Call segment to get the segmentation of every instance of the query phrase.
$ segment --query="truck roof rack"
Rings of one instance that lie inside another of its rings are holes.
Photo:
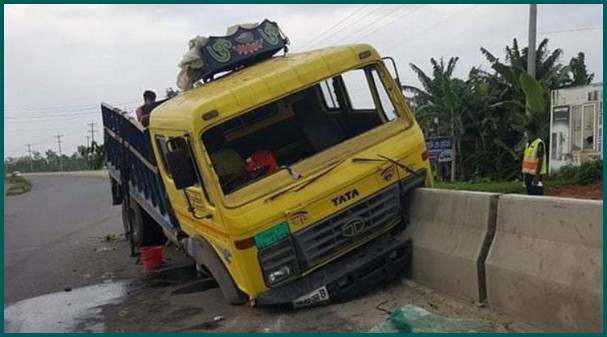
[[[206,82],[212,80],[215,74],[229,71],[248,66],[255,63],[269,58],[281,50],[287,51],[288,39],[281,31],[276,22],[266,19],[259,24],[253,27],[247,27],[239,26],[233,34],[225,36],[210,36],[207,43],[199,49],[202,57],[204,65],[202,69],[202,79]]]

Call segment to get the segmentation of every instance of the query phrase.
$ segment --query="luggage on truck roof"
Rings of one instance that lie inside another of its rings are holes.
[[[198,36],[189,41],[189,51],[184,55],[182,61],[178,64],[181,69],[178,75],[177,86],[183,90],[191,89],[197,81],[202,80],[206,82],[212,80],[214,76],[220,73],[234,70],[269,58],[281,50],[287,51],[288,39],[282,32],[276,22],[265,19],[261,23],[236,25],[228,28],[226,36],[212,36],[206,37]]]

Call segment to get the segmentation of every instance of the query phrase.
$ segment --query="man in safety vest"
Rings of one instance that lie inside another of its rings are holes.
[[[545,143],[538,137],[539,127],[536,123],[532,122],[526,126],[526,133],[528,140],[525,150],[522,165],[522,171],[524,178],[525,185],[528,195],[543,195],[543,185],[542,178],[547,173],[547,169],[545,151]]]

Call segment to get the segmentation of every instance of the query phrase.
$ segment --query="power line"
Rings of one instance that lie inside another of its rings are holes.
[[[478,3],[477,5],[473,5],[465,7],[460,10],[449,15],[444,17],[438,21],[410,34],[411,37],[403,39],[400,44],[400,48],[395,49],[399,50],[405,46],[402,42],[410,42],[419,37],[428,31],[433,29],[443,24],[448,22],[453,19],[458,18],[462,18],[466,15],[470,14],[473,11],[484,5]]]
[[[33,107],[11,108],[4,108],[4,113],[11,112],[22,112],[26,111],[35,112],[46,112],[69,111],[85,109],[96,108],[100,108],[100,103],[93,104],[71,105],[54,106],[46,107]],[[139,103],[141,101],[128,101],[127,102],[117,103],[112,104],[114,105],[123,105]]]
[[[24,115],[13,117],[4,117],[5,120],[9,120],[30,119],[42,119],[46,118],[65,117],[82,116],[95,114],[99,114],[99,111],[91,111],[89,112],[84,112],[68,114],[54,114],[44,115],[30,116]]]
[[[582,28],[572,29],[559,30],[547,31],[539,32],[540,35],[556,34],[563,33],[578,32],[596,30],[601,30],[603,29],[603,25],[599,25],[599,26],[586,27]]]
[[[411,15],[427,6],[427,5],[423,4],[415,8],[410,11],[407,11],[398,16],[394,17],[392,20],[386,21],[385,21],[383,25],[381,25],[361,36],[358,38],[362,39],[368,36],[388,27],[398,20],[402,19]]]
[[[351,18],[369,5],[370,4],[365,4],[361,6],[360,6],[357,10],[346,16],[341,20],[320,34],[308,40],[298,47],[298,49],[302,49],[307,45],[311,43],[311,42],[320,38],[339,26],[346,21]]]
[[[344,31],[336,31],[328,36],[324,39],[322,39],[311,45],[310,48],[314,48],[319,46],[327,42],[333,40],[331,39],[335,37]],[[368,12],[358,19],[354,25],[355,26],[361,23],[364,19],[373,14],[377,12],[381,9],[387,6],[385,5],[379,5],[379,6],[372,10]]]
[[[54,118],[46,119],[24,120],[9,120],[5,121],[5,127],[6,125],[15,124],[32,124],[41,123],[58,122],[71,121],[78,120],[82,120],[82,118],[101,118],[101,114],[97,117],[94,115],[89,115],[75,116],[67,118]]]
[[[383,20],[389,17],[403,8],[410,5],[406,4],[403,4],[391,10],[391,8],[388,8],[388,12],[385,13],[374,20],[347,35],[341,38],[343,40],[347,39],[359,33],[365,29],[381,20]]]

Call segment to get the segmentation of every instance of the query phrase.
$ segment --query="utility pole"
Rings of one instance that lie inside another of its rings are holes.
[[[537,4],[530,4],[529,18],[528,39],[528,44],[527,67],[527,72],[531,77],[535,79],[536,75],[536,49],[537,27]],[[527,116],[530,116],[529,104],[528,99],[526,103],[527,109]]]
[[[90,136],[87,135],[86,137],[87,141],[87,146],[85,154],[86,158],[86,161],[89,166],[90,166],[90,152],[89,154],[90,148]]]
[[[32,144],[30,143],[25,145],[28,147],[29,158],[30,166],[30,173],[34,172],[33,171],[33,163],[31,147]]]
[[[62,171],[63,171],[62,158],[61,141],[61,137],[64,135],[56,135],[57,141],[56,141],[58,145],[59,163],[59,170]]]
[[[94,133],[98,131],[94,130],[94,126],[98,123],[88,123],[87,126],[88,124],[91,128],[90,132],[91,134],[91,147],[94,142]]]

